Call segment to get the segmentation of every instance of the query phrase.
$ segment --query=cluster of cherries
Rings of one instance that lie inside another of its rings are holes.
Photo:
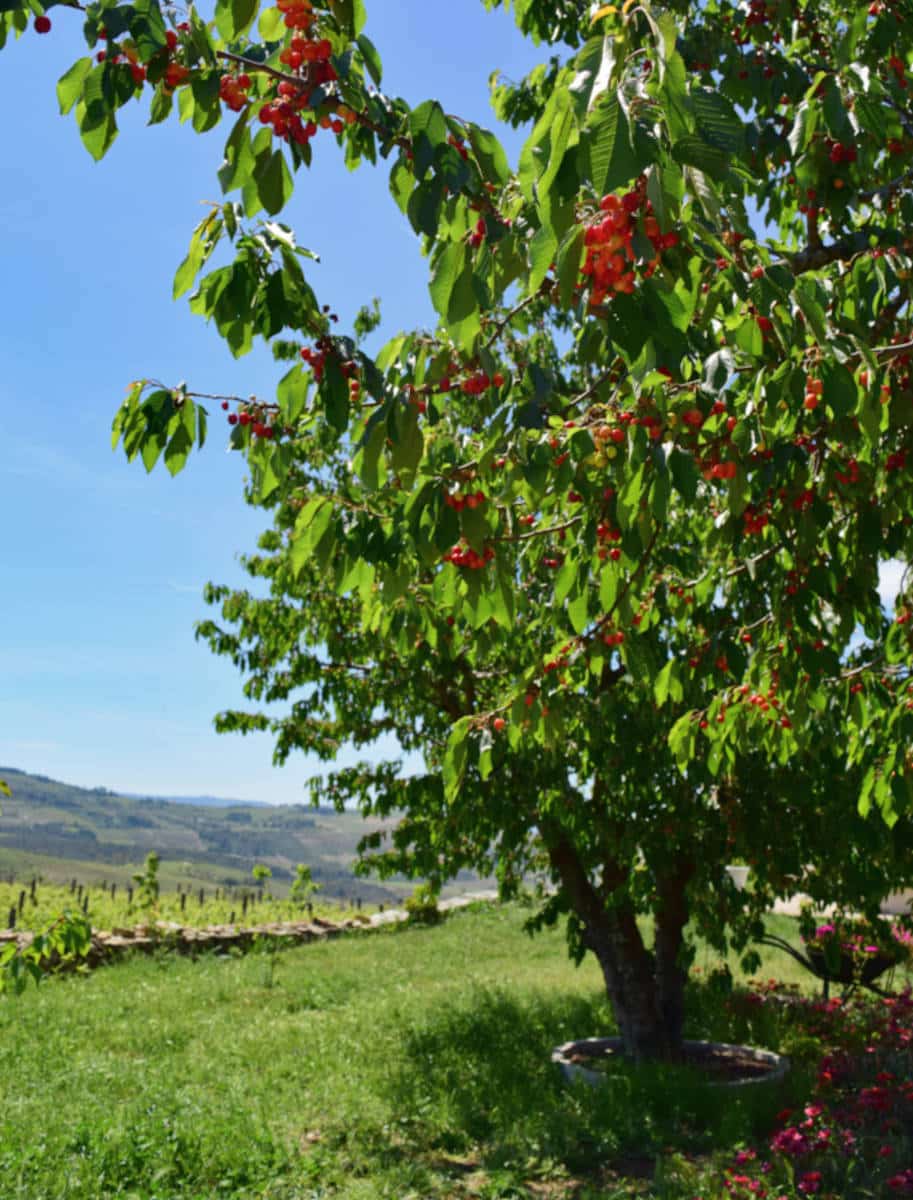
[[[310,369],[313,374],[315,380],[318,384],[322,381],[328,357],[338,355],[331,338],[319,338],[314,348],[304,346],[300,351],[300,356]],[[358,376],[359,369],[356,360],[341,360],[339,364],[340,371],[344,378],[348,381],[350,398],[354,402],[360,397],[361,387]]]
[[[857,159],[857,151],[854,145],[845,145],[832,139],[826,139],[826,144],[830,161],[835,164],[848,163],[854,163]]]
[[[815,378],[809,378],[806,383],[806,387],[803,404],[805,409],[809,411],[814,411],[820,404],[823,392],[823,381]]]
[[[621,550],[615,543],[619,542],[622,536],[620,531],[608,525],[602,523],[597,526],[597,537],[600,543],[609,543],[609,545],[599,545],[598,555],[601,560],[608,558],[612,561],[617,561],[621,556]]]
[[[490,389],[501,388],[505,382],[505,377],[500,371],[491,376],[487,372],[479,371],[469,376],[458,385],[462,393],[469,396],[480,395]],[[442,393],[449,393],[455,385],[449,376],[445,376],[437,385],[437,390]]]
[[[238,112],[247,104],[249,98],[247,93],[251,85],[250,76],[245,73],[236,75],[228,74],[223,75],[220,80],[220,99],[231,111]]]
[[[238,413],[230,412],[227,419],[230,426],[250,427],[253,436],[267,440],[272,440],[278,431],[268,420],[269,415],[266,409],[259,407],[252,408],[242,408]],[[223,401],[221,406],[224,411],[229,408],[229,401]]]
[[[487,498],[484,492],[478,491],[471,493],[464,494],[456,493],[445,493],[444,498],[445,505],[457,511],[461,511],[465,508],[474,509],[484,504]]]
[[[847,469],[845,472],[839,471],[835,473],[835,477],[838,483],[851,486],[858,484],[860,476],[858,461],[854,458],[850,458],[847,464]]]
[[[743,512],[743,519],[744,533],[747,535],[760,535],[770,522],[770,517],[768,512],[753,505],[748,505]]]
[[[283,14],[285,26],[290,29],[308,29],[314,20],[314,16],[310,0],[277,0],[277,7]]]
[[[327,353],[327,347],[318,343],[317,348],[313,349],[308,347],[303,347],[300,352],[300,356],[305,363],[309,366],[314,376],[315,380],[319,383],[322,379],[325,368]]]
[[[495,550],[490,546],[486,546],[482,555],[461,541],[443,556],[445,562],[449,562],[458,567],[463,567],[471,569],[483,569],[495,556]]]
[[[661,252],[678,244],[679,238],[675,232],[662,233],[657,220],[652,214],[652,206],[646,195],[646,182],[642,179],[634,189],[621,196],[610,194],[600,200],[601,218],[587,227],[584,239],[587,252],[581,271],[590,286],[590,305],[597,308],[615,293],[630,294],[635,290],[637,260],[632,245],[639,211],[644,214],[643,231],[654,248],[655,257],[643,265],[643,277],[649,277],[658,266]]]

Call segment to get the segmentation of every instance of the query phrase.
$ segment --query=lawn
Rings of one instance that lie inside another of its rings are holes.
[[[812,1094],[814,1071],[801,1065],[786,1087],[750,1100],[719,1097],[658,1072],[626,1081],[613,1095],[562,1086],[549,1060],[550,1049],[566,1039],[612,1031],[595,963],[572,967],[558,930],[530,939],[522,929],[528,911],[514,905],[459,912],[438,927],[389,930],[291,949],[274,956],[136,959],[86,975],[56,978],[0,1005],[0,1197],[23,1200],[268,1198],[272,1200],[530,1196],[693,1196],[701,1164],[770,1134],[778,1111]],[[696,1036],[731,1037],[769,1045],[793,1037],[769,1003],[732,1003],[719,986],[712,957],[699,953],[690,1026]],[[799,970],[786,956],[770,954],[762,973],[794,980]],[[794,923],[780,917],[776,932],[794,931]]]

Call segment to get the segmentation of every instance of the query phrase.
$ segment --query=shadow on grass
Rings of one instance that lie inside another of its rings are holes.
[[[413,1149],[476,1154],[488,1170],[525,1166],[530,1177],[553,1166],[578,1175],[598,1173],[612,1167],[625,1172],[625,1162],[637,1161],[640,1175],[658,1150],[670,1148],[687,1153],[706,1153],[746,1142],[770,1129],[777,1110],[796,1099],[794,1086],[761,1087],[743,1095],[707,1087],[693,1072],[665,1064],[624,1070],[604,1088],[565,1084],[549,1058],[553,1048],[568,1039],[613,1032],[604,998],[533,996],[520,997],[493,988],[442,1003],[422,1024],[401,1029],[404,1052],[397,1069],[387,1075],[389,1098],[404,1126],[410,1126]]]

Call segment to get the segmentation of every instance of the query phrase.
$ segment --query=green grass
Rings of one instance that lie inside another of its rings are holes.
[[[564,1195],[568,1179],[584,1180],[584,1195],[617,1196],[614,1171],[634,1171],[665,1145],[702,1153],[749,1138],[785,1100],[781,1093],[751,1102],[670,1086],[662,1071],[627,1083],[620,1095],[563,1087],[548,1060],[552,1047],[571,1038],[611,1032],[611,1021],[594,961],[575,969],[567,960],[560,931],[529,939],[522,930],[525,910],[510,906],[456,914],[441,926],[370,934],[285,951],[274,965],[269,956],[137,959],[84,976],[55,978],[19,998],[0,1001],[0,1194],[7,1200],[96,1200],[111,1196],[148,1200],[375,1198]],[[773,1043],[778,1033],[764,1013],[733,1020],[720,996],[706,985],[691,1020],[692,1034]]]

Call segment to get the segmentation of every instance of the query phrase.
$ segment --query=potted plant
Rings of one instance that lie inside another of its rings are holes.
[[[881,975],[909,958],[913,934],[901,926],[857,918],[837,917],[803,933],[804,949],[812,969],[822,979],[847,985],[858,984],[869,986]]]

